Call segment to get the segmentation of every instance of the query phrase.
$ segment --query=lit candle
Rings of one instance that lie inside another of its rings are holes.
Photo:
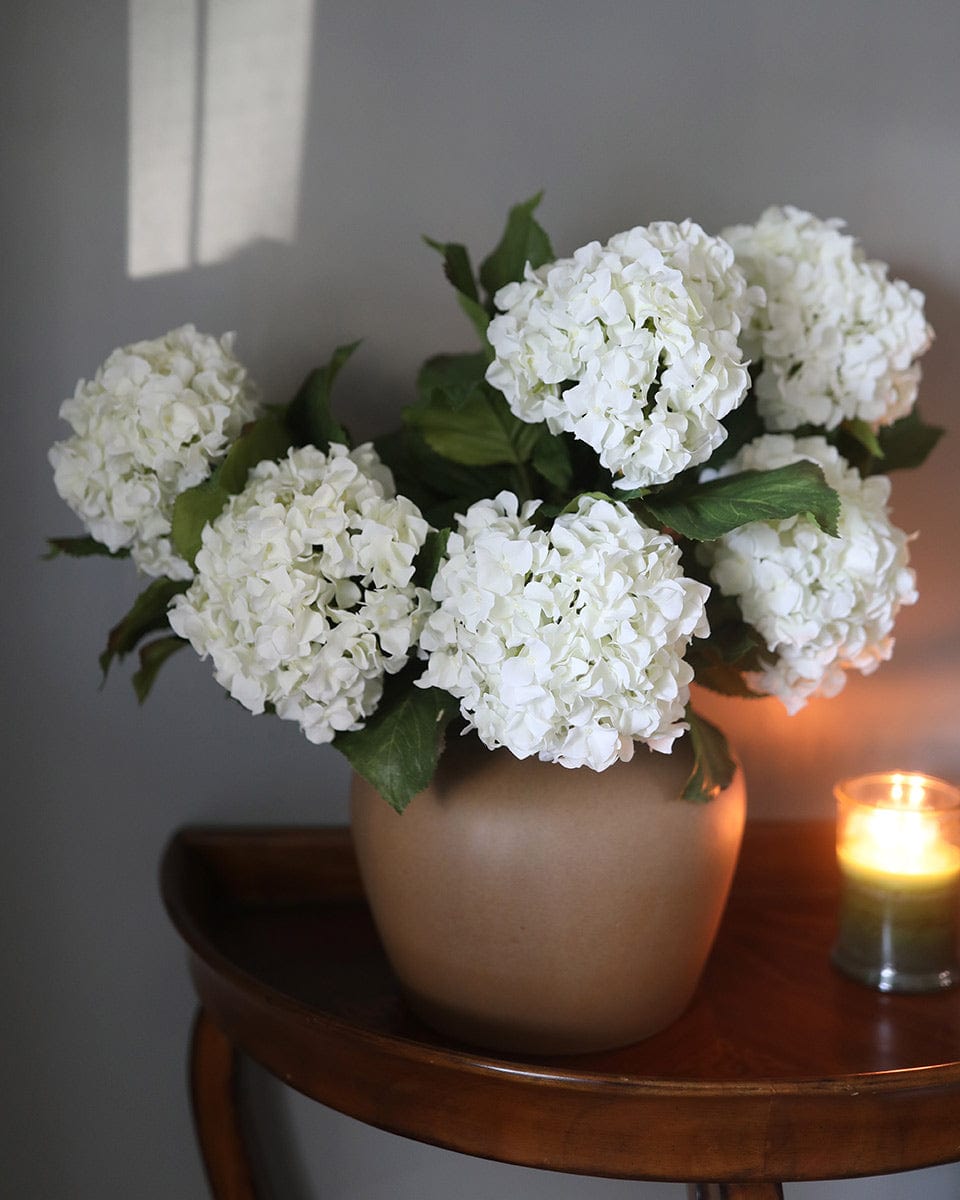
[[[900,772],[865,776],[839,783],[835,790],[838,808],[837,851],[842,880],[839,936],[831,958],[842,972],[882,991],[920,992],[938,990],[960,982],[958,943],[960,909],[960,791],[939,779],[924,775]]]

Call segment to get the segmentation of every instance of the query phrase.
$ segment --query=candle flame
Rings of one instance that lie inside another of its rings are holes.
[[[852,807],[847,814],[840,850],[841,857],[852,864],[884,874],[919,876],[934,876],[956,872],[960,859],[960,852],[944,838],[937,812],[930,810],[923,777],[896,774],[892,777],[888,802],[880,806],[862,805]]]
[[[890,799],[895,807],[905,807],[916,810],[924,808],[926,800],[926,791],[923,778],[919,776],[907,776],[897,773],[892,776]]]

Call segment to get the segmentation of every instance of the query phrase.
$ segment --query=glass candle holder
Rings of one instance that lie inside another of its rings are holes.
[[[960,789],[927,775],[896,772],[868,775],[843,781],[834,787],[837,804],[837,850],[842,885],[838,936],[831,961],[846,975],[884,992],[931,992],[960,983],[957,936],[960,931]]]

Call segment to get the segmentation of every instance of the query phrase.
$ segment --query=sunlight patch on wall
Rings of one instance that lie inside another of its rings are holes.
[[[129,277],[140,277],[183,268],[191,262],[191,238],[197,70],[197,0],[129,0],[128,227],[127,266]]]
[[[129,0],[128,275],[139,278],[224,260],[258,240],[293,241],[297,228],[311,53],[314,0]]]

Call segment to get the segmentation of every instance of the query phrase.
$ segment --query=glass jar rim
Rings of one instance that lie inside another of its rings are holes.
[[[902,809],[914,808],[919,811],[949,812],[960,809],[960,789],[947,781],[923,772],[897,770],[872,773],[845,778],[834,785],[834,795],[838,803],[859,804],[875,808]],[[894,797],[893,792],[897,783],[909,788],[919,788],[923,798],[922,804],[913,804]]]

